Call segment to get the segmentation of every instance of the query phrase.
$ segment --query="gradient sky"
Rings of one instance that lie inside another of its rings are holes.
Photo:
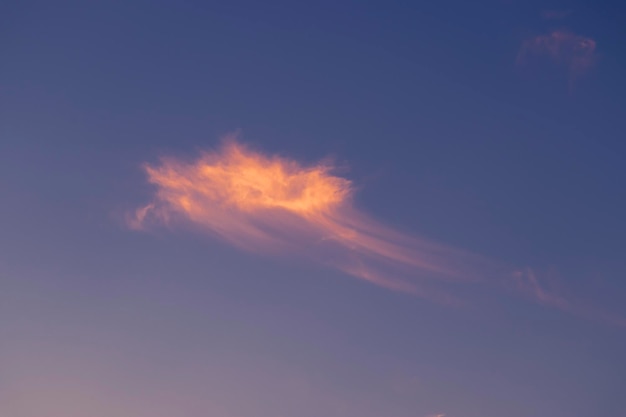
[[[617,2],[491,0],[418,2],[288,1],[8,1],[0,2],[0,411],[1,417],[551,417],[626,416],[626,141],[626,94],[625,7]],[[262,215],[227,207],[216,223],[212,205],[225,201],[194,192],[203,209],[192,215],[178,207],[179,220],[137,225],[137,209],[156,202],[173,211],[171,184],[149,175],[177,160],[178,173],[187,180],[204,151],[214,165],[232,167],[220,149],[222,138],[235,135],[257,161],[282,161],[304,170],[332,160],[332,176],[351,182],[350,202],[320,217],[302,216],[294,223]],[[428,280],[423,270],[395,254],[417,257],[434,244],[444,248],[436,266],[460,268],[468,277],[483,273],[452,256],[460,250],[512,269],[485,285],[441,283],[437,290],[456,295],[459,304],[391,287],[355,271],[351,260],[374,262],[386,279]],[[244,248],[233,230],[262,220],[292,249],[264,253],[266,239]],[[333,233],[353,220],[358,229],[382,231],[370,247]],[[338,245],[317,251],[306,250],[315,238],[331,239]],[[391,246],[389,235],[406,237],[406,246]],[[514,280],[514,271],[526,271],[522,282]]]

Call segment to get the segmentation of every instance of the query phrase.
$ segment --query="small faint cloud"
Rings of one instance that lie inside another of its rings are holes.
[[[577,35],[571,32],[563,30],[556,30],[546,35],[542,35],[531,38],[524,41],[517,56],[517,65],[525,65],[538,58],[546,57],[556,64],[565,67],[569,73],[570,86],[578,78],[590,70],[595,64],[597,60],[596,41],[588,37]]]
[[[515,286],[515,292],[538,304],[557,309],[564,312],[589,319],[603,322],[620,327],[626,327],[626,318],[617,315],[605,309],[592,306],[579,299],[577,300],[565,295],[562,290],[558,289],[556,273],[554,270],[541,274],[530,268],[526,268],[523,270],[514,271],[512,275]]]
[[[516,291],[540,304],[560,309],[568,312],[572,307],[571,303],[552,289],[548,289],[545,284],[542,284],[539,280],[538,274],[533,270],[529,268],[522,270],[514,271],[513,276],[516,287]],[[554,283],[554,279],[552,274],[547,274],[544,280]]]
[[[541,17],[546,20],[559,20],[564,19],[568,17],[572,14],[572,10],[543,10],[541,13]]]

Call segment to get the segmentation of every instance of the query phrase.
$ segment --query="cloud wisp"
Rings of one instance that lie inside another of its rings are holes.
[[[518,65],[526,64],[535,59],[543,57],[547,57],[554,63],[565,67],[569,74],[570,86],[574,81],[587,72],[594,66],[597,60],[596,42],[590,38],[574,34],[570,32],[562,30],[556,30],[546,35],[542,35],[531,38],[523,42],[517,57],[517,61]]]
[[[128,219],[129,227],[136,229],[144,229],[155,223],[171,225],[187,225],[211,234],[245,250],[263,254],[304,256],[358,278],[388,289],[408,293],[448,305],[464,304],[458,293],[477,284],[489,285],[511,290],[542,304],[572,312],[576,310],[569,302],[541,287],[535,273],[529,269],[518,269],[470,252],[401,233],[383,225],[357,209],[353,202],[355,188],[352,182],[335,174],[334,166],[328,162],[306,166],[287,158],[267,155],[254,151],[232,137],[225,140],[219,149],[201,153],[196,159],[189,161],[170,157],[162,158],[159,163],[144,165],[149,182],[157,188],[153,201],[135,211]]]

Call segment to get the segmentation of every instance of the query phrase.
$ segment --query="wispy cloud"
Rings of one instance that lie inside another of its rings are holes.
[[[615,326],[626,327],[626,318],[617,315],[587,303],[574,297],[565,295],[562,290],[557,289],[556,271],[552,270],[542,274],[530,268],[526,268],[523,270],[514,271],[512,275],[515,283],[515,291],[519,294],[539,304],[589,319],[604,322]]]
[[[574,34],[570,32],[562,30],[556,30],[548,34],[534,37],[523,42],[517,57],[517,64],[526,64],[533,59],[541,57],[547,57],[554,63],[565,67],[569,73],[570,83],[591,69],[595,64],[597,60],[596,41],[590,38]]]
[[[144,167],[150,181],[157,188],[153,201],[135,211],[127,220],[131,228],[142,229],[154,223],[187,224],[210,233],[240,248],[258,253],[303,255],[378,286],[427,298],[443,304],[461,304],[463,300],[454,294],[470,285],[482,284],[510,288],[543,304],[569,311],[576,310],[568,302],[541,287],[535,273],[529,269],[516,269],[476,254],[398,232],[379,223],[356,208],[353,203],[355,187],[351,181],[336,175],[333,165],[327,162],[306,166],[288,158],[265,155],[241,144],[233,137],[229,137],[218,150],[204,152],[194,160],[189,161],[168,157]]]

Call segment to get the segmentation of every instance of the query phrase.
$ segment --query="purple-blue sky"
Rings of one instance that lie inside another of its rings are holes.
[[[0,3],[0,409],[1,417],[320,417],[574,417],[626,415],[626,307],[626,192],[626,114],[626,61],[622,5],[587,1],[374,2],[8,1]],[[349,186],[349,202],[312,216],[290,197],[317,168],[333,165],[320,178]],[[242,178],[243,166],[221,148],[221,138],[232,133],[262,169]],[[259,189],[270,161],[288,164],[287,188]],[[461,282],[437,281],[417,259],[436,246],[435,267],[451,267]],[[437,282],[437,292],[460,302],[384,285],[396,279],[419,284]],[[264,206],[231,205],[243,181]],[[150,204],[160,210],[148,225],[135,211]],[[173,173],[186,184],[183,190],[166,181]],[[269,237],[290,248],[274,252]],[[250,238],[258,226],[263,239]]]

